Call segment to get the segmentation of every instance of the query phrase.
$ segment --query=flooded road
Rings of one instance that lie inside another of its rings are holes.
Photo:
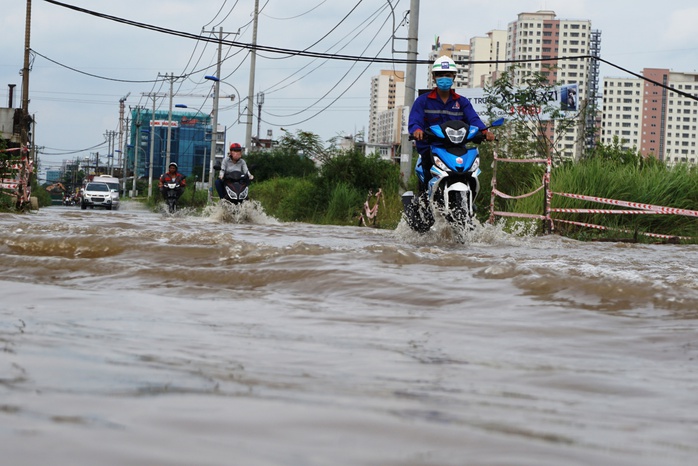
[[[118,212],[54,206],[29,215],[0,214],[0,452],[6,465],[426,465],[694,465],[698,450],[698,246],[582,243],[563,238],[508,235],[493,226],[482,227],[464,244],[455,243],[444,231],[420,238],[400,226],[396,231],[279,222],[254,209],[237,216],[216,207],[199,216],[182,212],[173,217],[126,202]]]

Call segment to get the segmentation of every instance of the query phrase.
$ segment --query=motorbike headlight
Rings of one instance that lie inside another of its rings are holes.
[[[468,171],[470,172],[474,172],[478,170],[479,169],[480,161],[479,157],[476,157],[471,167]]]
[[[450,141],[454,144],[460,144],[464,139],[466,135],[466,131],[465,128],[456,129],[450,128],[446,128],[445,132]]]
[[[438,168],[443,171],[449,171],[449,169],[446,165],[440,158],[435,156],[434,159],[434,165]]]

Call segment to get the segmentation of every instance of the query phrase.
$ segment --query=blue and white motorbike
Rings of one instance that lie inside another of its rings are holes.
[[[434,224],[437,216],[441,217],[458,232],[474,228],[475,203],[480,187],[478,177],[481,172],[479,168],[480,160],[477,145],[485,139],[483,132],[476,126],[469,126],[459,120],[452,120],[439,125],[433,125],[424,132],[425,138],[430,144],[430,155],[434,159],[428,186],[424,186],[424,176],[421,155],[418,160],[415,169],[422,192],[418,197],[411,191],[405,192],[402,197],[405,220],[412,230],[422,233],[429,231]],[[505,122],[503,118],[493,122],[488,128],[500,126]]]

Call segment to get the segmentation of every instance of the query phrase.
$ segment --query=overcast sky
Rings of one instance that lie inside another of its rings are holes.
[[[94,152],[107,153],[104,133],[118,129],[119,100],[127,95],[126,106],[153,106],[144,93],[169,93],[169,83],[153,81],[167,73],[190,76],[176,82],[174,102],[208,113],[212,110],[211,83],[203,75],[215,75],[216,45],[111,21],[39,0],[32,0],[31,48],[39,54],[34,56],[30,76],[30,111],[37,119],[36,144],[43,147],[41,159],[45,167]],[[601,30],[601,58],[638,74],[644,67],[669,68],[675,71],[695,72],[698,68],[698,6],[694,0],[669,0],[660,3],[643,0],[503,0],[492,2],[469,0],[421,0],[419,19],[419,59],[426,59],[436,36],[444,43],[465,43],[473,36],[483,36],[492,29],[503,29],[521,13],[552,9],[560,19],[590,19],[593,29]],[[370,78],[382,69],[390,69],[392,65],[303,57],[261,51],[257,58],[255,92],[265,92],[260,133],[264,138],[270,129],[277,138],[282,127],[294,133],[299,129],[314,132],[326,140],[338,135],[351,135],[367,129]],[[357,56],[405,59],[406,41],[389,42],[394,20],[398,38],[407,37],[407,27],[399,25],[410,4],[410,0],[261,0],[257,44],[277,48]],[[253,0],[62,0],[68,4],[136,22],[196,35],[222,27],[227,39],[243,43],[251,43]],[[24,0],[3,1],[0,18],[0,107],[8,106],[8,84],[16,84],[14,107],[20,107],[26,4]],[[231,96],[220,100],[219,122],[228,128],[227,141],[245,142],[245,109],[237,104],[248,95],[249,61],[245,48],[223,47],[221,96]],[[600,76],[630,76],[620,70],[602,64]],[[426,86],[426,65],[417,68],[417,87]],[[169,100],[157,99],[158,108],[167,110]],[[257,101],[252,135],[257,133]]]

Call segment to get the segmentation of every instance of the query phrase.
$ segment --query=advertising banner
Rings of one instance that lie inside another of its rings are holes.
[[[549,93],[549,106],[553,106],[557,107],[564,112],[576,113],[578,110],[578,83],[573,83],[554,87]],[[462,88],[454,90],[459,94],[469,99],[477,113],[481,115],[486,115],[487,109],[485,101],[485,92],[483,88]],[[550,119],[550,114],[543,113],[543,109],[538,107],[513,107],[505,111],[498,112],[494,118],[505,117],[509,117],[515,113],[532,115],[541,114],[541,119],[544,120]]]

